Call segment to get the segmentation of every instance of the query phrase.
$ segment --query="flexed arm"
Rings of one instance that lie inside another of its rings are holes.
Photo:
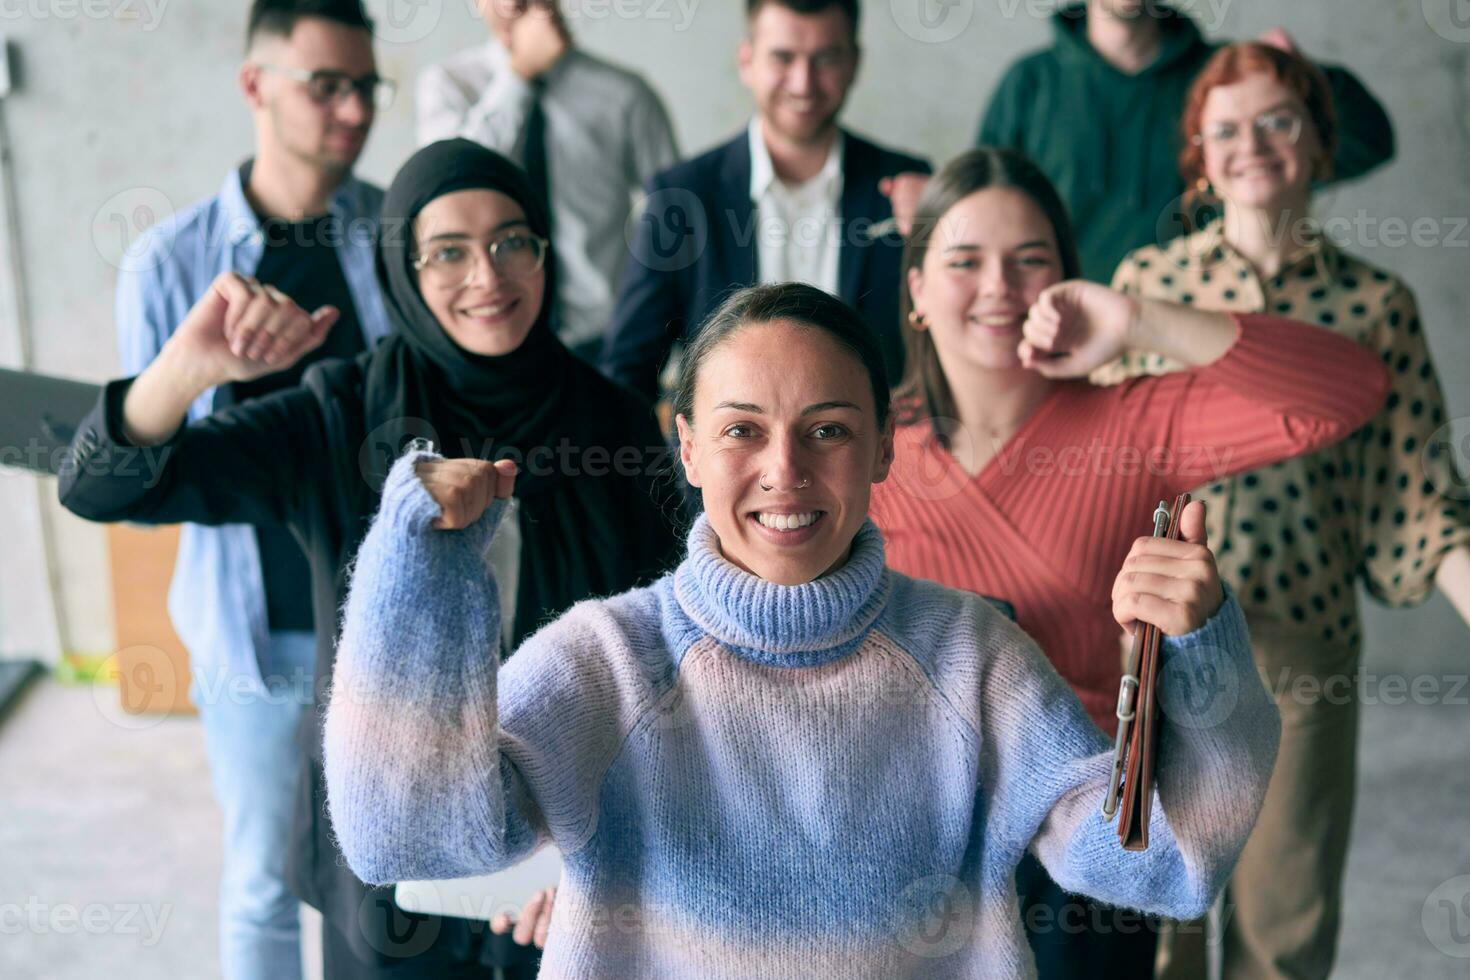
[[[227,382],[251,380],[287,368],[321,344],[341,313],[329,305],[309,314],[277,289],[229,271],[217,277],[155,359],[134,381],[123,404],[123,432],[135,446],[152,446],[167,441],[180,427],[192,402],[207,389]]]
[[[1128,350],[1151,352],[1193,369],[1159,377],[1138,378],[1116,387],[1120,404],[1136,418],[1130,434],[1142,445],[1178,448],[1208,446],[1229,453],[1229,464],[1216,478],[1291,458],[1339,442],[1368,421],[1384,402],[1390,375],[1376,353],[1329,330],[1278,317],[1224,314],[1130,296],[1089,282],[1070,281],[1045,289],[1030,311],[1019,352],[1024,365],[1052,378],[1083,378]]]
[[[1178,919],[1202,916],[1225,882],[1258,814],[1275,757],[1280,728],[1278,712],[1256,674],[1244,620],[1237,603],[1223,589],[1204,535],[1204,504],[1196,502],[1185,511],[1183,541],[1139,538],[1118,577],[1113,594],[1114,614],[1122,626],[1145,618],[1165,631],[1160,695],[1165,707],[1149,850],[1139,853],[1122,850],[1115,825],[1099,813],[1113,765],[1109,745],[1032,643],[988,665],[983,686],[986,755],[982,772],[993,823],[1014,836],[1014,844],[1031,847],[1063,889]]]
[[[534,847],[537,835],[528,814],[509,814],[498,749],[496,697],[500,613],[497,587],[484,556],[514,484],[514,466],[471,460],[440,460],[412,451],[395,465],[384,487],[381,508],[357,556],[339,644],[324,732],[324,753],[329,805],[344,855],[357,875],[368,883],[463,876],[505,866]]]
[[[321,344],[339,312],[328,306],[309,314],[278,291],[231,272],[217,278],[138,377],[107,384],[94,411],[79,424],[70,462],[62,471],[58,492],[64,507],[89,520],[211,524],[278,522],[288,520],[296,502],[319,485],[325,461],[319,403],[306,388],[289,389],[230,408],[185,425],[186,412],[203,391],[226,382],[252,379],[287,367]]]
[[[385,484],[381,508],[357,556],[338,649],[324,735],[324,755],[329,807],[342,850],[354,872],[368,883],[459,877],[496,871],[527,857],[544,841],[555,840],[565,855],[574,853],[592,832],[595,786],[628,731],[628,704],[642,703],[637,678],[628,674],[631,642],[604,606],[615,601],[581,603],[529,639],[500,667],[500,611],[497,586],[486,553],[513,487],[513,464],[441,459],[417,448],[398,461]]]

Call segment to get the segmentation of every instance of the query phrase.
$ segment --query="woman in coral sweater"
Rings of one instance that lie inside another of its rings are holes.
[[[1215,314],[1136,299],[1081,280],[1070,225],[1055,190],[1035,166],[1014,152],[980,148],[951,161],[930,183],[921,198],[905,259],[902,305],[907,317],[908,370],[897,394],[896,460],[890,479],[874,490],[871,515],[886,538],[890,564],[898,571],[1007,601],[1102,729],[1112,732],[1121,670],[1120,634],[1110,610],[1115,574],[1158,501],[1229,475],[1320,448],[1347,437],[1379,408],[1388,387],[1378,358],[1327,331],[1277,318]],[[1043,976],[1151,976],[1157,928],[1126,914],[1071,899],[1032,861],[1019,872],[1024,915]],[[1085,381],[1085,372],[1129,349],[1160,352],[1193,370],[1107,389]],[[1084,337],[1071,330],[1077,308],[1089,309],[1098,328]],[[1151,583],[1159,572],[1145,563],[1125,570]]]

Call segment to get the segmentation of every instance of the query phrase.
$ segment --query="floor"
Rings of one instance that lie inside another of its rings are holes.
[[[75,980],[216,976],[215,903],[219,834],[197,723],[187,719],[139,719],[119,712],[114,689],[66,687],[46,679],[35,686],[0,731],[0,977]],[[1465,978],[1470,973],[1470,687],[1461,687],[1469,661],[1459,650],[1432,675],[1440,692],[1433,697],[1400,696],[1392,682],[1371,682],[1362,742],[1362,782],[1349,873],[1348,904],[1337,977],[1353,980]],[[306,961],[317,959],[316,919],[308,915]]]
[[[219,813],[212,794],[197,720],[130,716],[117,709],[117,689],[64,686],[47,679],[35,684],[0,730],[0,979],[9,980],[69,980],[217,977],[216,904],[220,844]],[[304,906],[307,978],[319,977],[318,918]]]

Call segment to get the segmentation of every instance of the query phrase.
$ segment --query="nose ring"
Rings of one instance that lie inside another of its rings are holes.
[[[804,489],[810,486],[811,482],[810,478],[806,478],[800,484],[793,488],[797,490]],[[767,491],[773,491],[775,488],[766,484],[763,478],[759,483],[761,489]]]

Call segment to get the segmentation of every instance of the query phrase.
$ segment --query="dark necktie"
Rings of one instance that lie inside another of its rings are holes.
[[[532,81],[533,99],[525,123],[523,163],[533,188],[542,196],[550,228],[552,209],[551,189],[547,149],[546,119],[543,103],[545,91],[545,82],[539,78]]]

